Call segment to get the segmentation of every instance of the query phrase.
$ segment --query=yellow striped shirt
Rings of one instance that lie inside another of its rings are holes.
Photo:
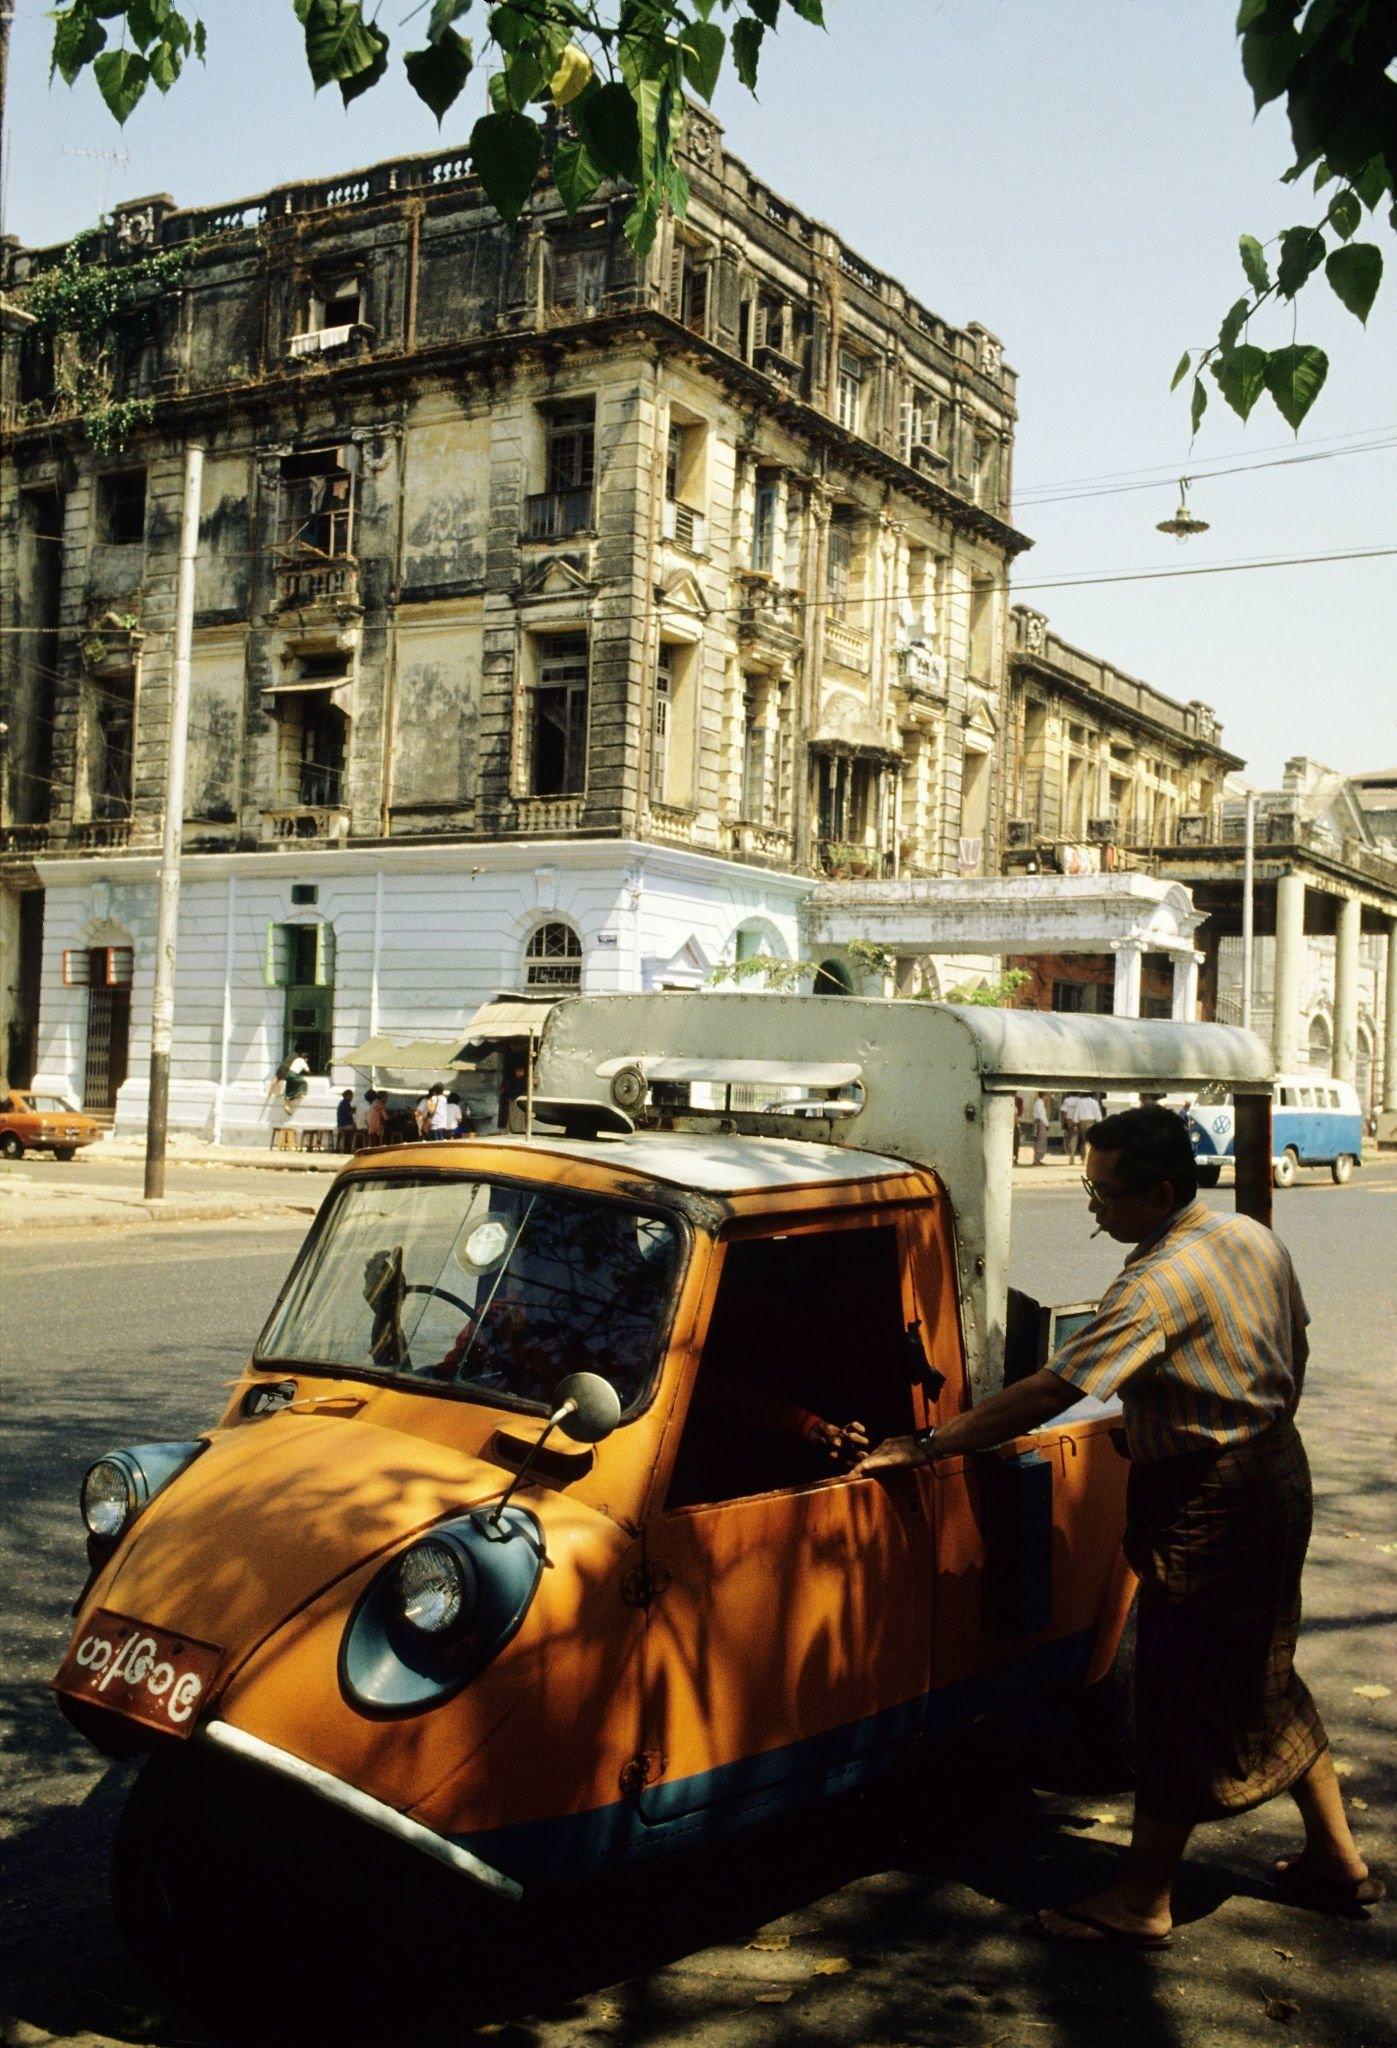
[[[1098,1313],[1048,1360],[1049,1369],[1087,1395],[1121,1397],[1130,1455],[1141,1463],[1247,1440],[1293,1412],[1298,1395],[1293,1332],[1309,1321],[1288,1250],[1272,1232],[1249,1217],[1216,1214],[1195,1200],[1177,1213],[1158,1236],[1133,1251],[1103,1298]]]

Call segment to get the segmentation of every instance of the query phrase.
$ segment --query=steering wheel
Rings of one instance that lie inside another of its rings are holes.
[[[419,1293],[439,1296],[473,1320],[477,1318],[479,1313],[477,1308],[440,1286],[426,1283],[411,1283],[404,1288],[404,1295]]]

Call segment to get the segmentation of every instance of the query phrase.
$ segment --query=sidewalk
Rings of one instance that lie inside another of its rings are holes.
[[[79,1232],[116,1225],[138,1226],[219,1222],[263,1218],[308,1220],[318,1208],[331,1178],[344,1162],[342,1155],[281,1153],[247,1148],[216,1147],[184,1137],[171,1137],[166,1168],[180,1183],[159,1200],[147,1200],[143,1191],[144,1139],[101,1139],[68,1164],[44,1161],[41,1172],[0,1171],[0,1238],[34,1230]],[[208,1190],[187,1186],[192,1170],[208,1177]],[[267,1177],[275,1174],[276,1186],[268,1188]]]

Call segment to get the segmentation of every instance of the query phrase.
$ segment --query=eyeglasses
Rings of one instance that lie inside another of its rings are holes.
[[[1133,1191],[1129,1189],[1095,1182],[1085,1176],[1081,1176],[1080,1184],[1090,1199],[1102,1203],[1110,1203],[1128,1195]]]

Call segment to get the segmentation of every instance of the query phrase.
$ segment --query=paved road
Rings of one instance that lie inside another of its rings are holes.
[[[168,1193],[207,1195],[219,1192],[312,1202],[322,1196],[332,1174],[331,1165],[274,1167],[229,1163],[215,1155],[206,1160],[173,1158],[167,1163],[166,1183]],[[59,1162],[49,1154],[26,1153],[20,1161],[0,1160],[0,1186],[28,1185],[40,1191],[62,1188],[81,1196],[97,1184],[137,1190],[143,1186],[145,1164],[139,1158],[114,1157],[101,1150],[79,1154],[72,1162]]]
[[[1271,2035],[1312,2048],[1379,2048],[1397,2002],[1392,1914],[1357,1924],[1326,1922],[1266,1900],[1264,1870],[1290,1843],[1290,1814],[1279,1805],[1200,1836],[1182,1902],[1189,1923],[1169,1956],[1141,1958],[1051,1952],[1018,1931],[1024,1908],[1089,1888],[1123,1837],[1124,1801],[1027,1793],[1018,1773],[960,1742],[896,1795],[762,1835],[632,1891],[584,1900],[570,1909],[550,1954],[530,1947],[508,1977],[486,2034],[465,2023],[473,1988],[453,1974],[450,1940],[388,1941],[385,1921],[340,1930],[344,1943],[303,1955],[326,2031],[292,2029],[299,2040],[490,2042],[492,2048],[560,2048],[680,2042],[722,2048],[835,2038],[882,2044],[958,2043],[958,2048],[1062,2048],[1087,2038],[1147,2048],[1241,2048]],[[41,1686],[64,1644],[67,1605],[83,1573],[75,1484],[84,1464],[112,1444],[193,1432],[216,1412],[300,1237],[294,1223],[19,1241],[0,1248],[3,1358],[9,1415],[8,1514],[12,1551],[3,1626],[11,1904],[0,1940],[9,2021],[0,2042],[152,2043],[200,2037],[150,2012],[117,1944],[105,1900],[104,1867],[126,1772],[103,1764],[60,1723]],[[1295,1251],[1314,1317],[1314,1357],[1304,1418],[1318,1485],[1304,1655],[1369,1846],[1397,1869],[1397,1680],[1391,1653],[1397,1609],[1397,1532],[1391,1512],[1392,1362],[1397,1353],[1397,1163],[1381,1162],[1344,1191],[1317,1180],[1280,1196],[1278,1224]],[[1014,1278],[1045,1299],[1076,1300],[1100,1290],[1119,1256],[1106,1239],[1091,1242],[1079,1193],[1021,1186]],[[358,1992],[364,1949],[386,1954],[420,2017],[396,2027]],[[266,1881],[267,1946],[297,1954],[298,1901],[281,1895],[273,1850]],[[224,2039],[272,2039],[275,1999]],[[343,2010],[329,1996],[336,1955],[357,1993]],[[246,1979],[249,1958],[229,1958],[230,1979]],[[1379,1682],[1392,1692],[1378,1701],[1354,1691]]]

